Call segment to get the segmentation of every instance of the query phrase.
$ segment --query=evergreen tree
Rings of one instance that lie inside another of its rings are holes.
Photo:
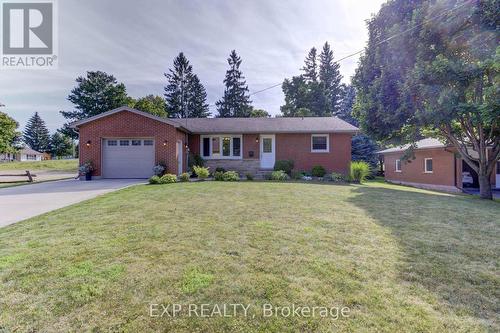
[[[188,103],[189,117],[198,118],[205,118],[210,116],[209,106],[207,102],[207,95],[206,91],[204,87],[201,83],[197,75],[193,74],[189,83],[189,94]]]
[[[181,52],[174,60],[174,67],[170,69],[168,74],[165,74],[168,82],[165,88],[165,95],[166,105],[169,117],[178,118],[184,118],[188,117],[201,118],[209,116],[210,114],[206,100],[207,95],[204,87],[201,83],[197,75],[193,73],[193,69],[185,55]]]
[[[70,138],[61,134],[57,132],[50,137],[50,152],[52,156],[56,158],[61,157],[69,156],[73,155],[73,144]]]
[[[46,152],[50,151],[50,139],[49,132],[43,119],[39,115],[37,111],[29,120],[23,133],[23,142],[33,149],[40,152]]]
[[[98,71],[88,71],[86,77],[81,76],[76,79],[77,85],[71,92],[67,99],[75,105],[75,111],[61,111],[60,113],[71,122],[90,117],[116,108],[125,105],[129,105],[129,98],[127,95],[124,83],[118,83],[115,77],[104,72]],[[68,125],[70,124],[65,124],[63,128],[58,131],[74,139],[78,138],[77,135]]]
[[[318,80],[318,72],[317,55],[317,51],[315,47],[312,47],[309,52],[305,60],[305,64],[303,68],[301,69],[305,72],[304,73],[303,75],[307,82],[317,82]]]
[[[303,116],[304,112],[299,115],[299,110],[304,109],[308,109],[308,114],[311,113],[308,107],[308,98],[309,92],[308,87],[304,78],[301,74],[300,76],[295,76],[290,79],[285,79],[282,85],[282,89],[284,93],[285,97],[285,105],[281,106],[280,109],[284,117],[299,117]]]
[[[189,87],[192,76],[192,67],[182,51],[174,60],[174,67],[169,70],[169,74],[165,73],[168,83],[165,89],[165,99],[169,116],[173,118],[188,118]]]
[[[227,60],[230,68],[226,71],[226,75],[224,80],[225,90],[222,99],[216,102],[218,117],[250,117],[251,103],[248,93],[249,90],[241,70],[239,68],[242,61],[234,49]]]
[[[340,65],[334,61],[333,53],[328,42],[325,42],[320,55],[319,79],[322,84],[329,103],[328,111],[324,111],[330,113],[335,113],[339,111],[339,106],[341,98],[342,89],[341,84],[342,77],[340,73]]]
[[[351,85],[346,85],[342,84],[341,89],[341,100],[340,100],[338,112],[334,113],[334,115],[347,122],[357,127],[359,124],[358,120],[352,115],[356,96],[355,88]]]

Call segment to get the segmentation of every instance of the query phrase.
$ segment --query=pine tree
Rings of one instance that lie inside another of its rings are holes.
[[[216,102],[218,117],[249,117],[251,110],[251,102],[248,93],[249,90],[241,70],[239,68],[241,64],[242,60],[237,54],[235,50],[233,50],[228,58],[229,70],[226,71],[226,75],[224,80],[225,88],[224,95],[222,99]]]
[[[50,139],[49,132],[43,120],[39,115],[37,111],[29,120],[23,133],[23,142],[33,149],[40,152],[46,152],[50,151]]]
[[[188,107],[189,117],[198,118],[205,118],[210,116],[209,106],[206,101],[207,97],[206,91],[204,87],[201,83],[197,75],[193,74],[189,83],[189,90]]]
[[[334,113],[338,112],[341,99],[341,81],[342,77],[340,73],[340,65],[334,61],[333,53],[328,42],[325,42],[321,53],[319,57],[320,58],[319,75],[320,82],[322,83],[329,101],[328,113]]]
[[[173,118],[184,118],[188,117],[189,84],[192,78],[192,67],[182,51],[174,60],[174,68],[169,70],[169,74],[165,73],[168,83],[165,89],[165,97],[169,116]]]
[[[317,82],[318,80],[318,72],[317,55],[317,51],[315,47],[312,47],[309,52],[305,60],[305,64],[303,68],[301,69],[305,72],[304,73],[303,75],[307,82]]]
[[[51,155],[55,158],[70,156],[73,154],[73,144],[70,138],[61,134],[57,132],[50,137],[50,151]]]
[[[169,117],[178,118],[184,118],[189,117],[202,118],[210,115],[206,101],[207,94],[197,75],[193,73],[193,69],[185,55],[181,52],[174,60],[174,69],[169,69],[169,73],[164,75],[167,77],[168,83],[165,89],[165,98]]]
[[[341,84],[341,100],[339,104],[339,108],[338,111],[334,113],[334,115],[347,122],[355,126],[360,125],[357,119],[352,116],[353,108],[356,96],[355,88],[351,85],[347,85]]]

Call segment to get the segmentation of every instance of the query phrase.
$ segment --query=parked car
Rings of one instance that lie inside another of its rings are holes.
[[[462,175],[462,183],[464,187],[469,187],[473,186],[473,178],[470,173],[471,172],[463,172]]]

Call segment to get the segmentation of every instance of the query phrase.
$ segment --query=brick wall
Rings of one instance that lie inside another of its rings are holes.
[[[442,148],[433,148],[431,149],[425,149],[415,150],[415,157],[417,158],[406,163],[402,160],[401,167],[401,172],[395,172],[395,161],[401,158],[403,152],[390,153],[384,155],[385,174],[385,179],[390,181],[436,185],[449,186],[455,186],[455,175],[457,182],[459,179],[461,184],[461,172],[459,160],[457,158],[457,175],[454,171],[455,165],[455,156],[453,152]],[[424,158],[433,158],[433,173],[424,173]]]
[[[153,138],[155,141],[155,163],[164,162],[167,166],[168,172],[177,174],[176,145],[176,141],[181,139],[184,148],[185,134],[169,124],[164,123],[127,111],[122,111],[82,125],[79,129],[80,145],[79,144],[80,164],[90,160],[93,164],[95,169],[93,173],[94,176],[101,176],[101,160],[102,140],[106,138],[117,138],[122,137],[131,138],[135,137],[146,138]],[[90,147],[86,146],[86,141],[91,141]],[[186,170],[186,163],[183,163],[183,169]]]
[[[351,157],[351,134],[344,134],[332,133],[329,137],[329,143],[330,149],[328,153],[315,153],[311,152],[311,134],[276,134],[276,160],[285,160],[290,159],[294,161],[294,169],[298,171],[311,171],[313,166],[320,165],[324,167],[329,172],[335,172],[345,174],[349,172]]]

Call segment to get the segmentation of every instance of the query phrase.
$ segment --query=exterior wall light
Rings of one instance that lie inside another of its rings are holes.
[[[166,139],[163,143],[163,146],[167,146],[168,141]]]
[[[86,142],[86,146],[89,147],[91,146],[91,140],[89,140]]]
[[[256,143],[259,143],[259,137],[257,136],[255,140]]]

